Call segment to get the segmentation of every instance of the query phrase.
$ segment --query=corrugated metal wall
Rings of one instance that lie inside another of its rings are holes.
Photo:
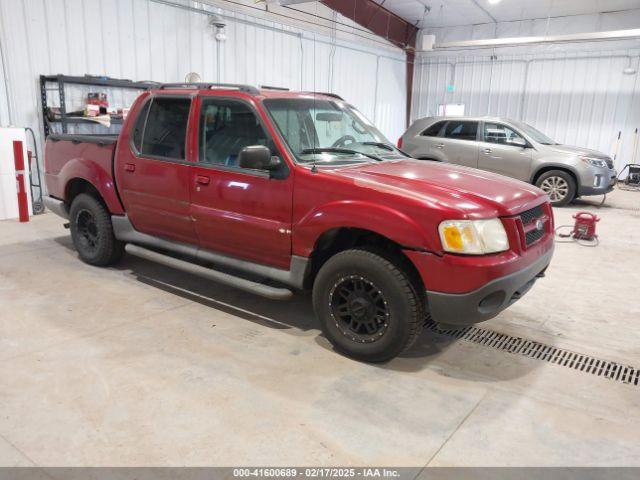
[[[525,121],[562,143],[586,147],[613,154],[618,133],[622,131],[622,141],[617,158],[617,167],[621,168],[632,159],[633,132],[638,126],[637,110],[640,97],[638,74],[626,74],[622,71],[629,66],[639,70],[640,51],[636,49],[621,49],[609,50],[603,43],[597,51],[562,50],[551,53],[546,52],[512,55],[471,51],[460,51],[448,56],[436,55],[422,55],[415,70],[412,119],[437,115],[439,104],[460,103],[465,104],[465,114],[475,116],[503,116]]]
[[[640,49],[637,41],[610,41],[586,43],[568,43],[444,51],[425,53],[419,58],[415,74],[415,91],[412,118],[436,114],[438,103],[464,103],[468,115],[499,115],[524,120],[561,142],[597,149],[610,154],[614,153],[617,134],[623,132],[616,162],[619,168],[633,159],[634,132],[640,125],[640,91],[639,74],[626,75],[622,72],[628,65],[638,70]],[[438,43],[442,42],[499,37],[538,36],[637,28],[640,10],[595,14],[479,25],[427,29],[422,33],[435,35]]]
[[[0,0],[0,41],[5,59],[5,74],[8,79],[9,103],[13,125],[28,126],[40,133],[38,75],[63,73],[72,75],[95,74],[139,80],[182,81],[188,72],[197,71],[204,80],[288,87],[297,90],[331,91],[342,95],[378,125],[393,141],[404,131],[405,89],[405,60],[402,52],[345,42],[263,19],[218,9],[198,2],[184,1],[182,9],[159,0]],[[200,10],[225,14],[227,41],[217,42],[207,14]],[[86,91],[74,88],[67,91],[69,110],[82,107]],[[120,91],[109,92],[111,105],[128,104],[135,96],[135,92],[123,97]],[[4,84],[0,90],[0,124],[9,124]]]

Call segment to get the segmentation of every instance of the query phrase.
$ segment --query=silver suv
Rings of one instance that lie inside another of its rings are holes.
[[[508,176],[536,185],[548,194],[554,206],[563,206],[579,196],[604,194],[612,190],[616,181],[617,173],[609,156],[593,150],[559,144],[529,125],[504,118],[435,117],[416,120],[399,140],[399,148],[415,158],[440,161],[472,167]]]

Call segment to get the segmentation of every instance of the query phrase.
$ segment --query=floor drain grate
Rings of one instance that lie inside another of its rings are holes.
[[[558,365],[627,384],[640,386],[640,369],[601,359],[534,341],[508,335],[473,326],[465,327],[461,329],[440,329],[435,322],[428,322],[426,328],[437,334],[444,335],[535,359]]]

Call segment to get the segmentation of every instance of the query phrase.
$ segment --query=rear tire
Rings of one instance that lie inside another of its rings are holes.
[[[78,195],[72,202],[70,210],[70,230],[74,245],[83,262],[96,266],[108,266],[118,261],[124,253],[124,244],[115,239],[109,213],[103,204],[94,197],[84,193]]]
[[[320,270],[313,285],[313,306],[325,335],[337,351],[358,360],[370,362],[385,362],[395,357],[412,346],[422,330],[424,323],[424,295],[411,280],[410,276],[400,268],[401,262],[392,261],[373,251],[362,249],[353,249],[338,253],[327,261]]]
[[[535,184],[549,195],[552,206],[560,207],[565,206],[571,202],[576,196],[576,182],[570,174],[561,170],[551,170],[544,173],[537,179]]]

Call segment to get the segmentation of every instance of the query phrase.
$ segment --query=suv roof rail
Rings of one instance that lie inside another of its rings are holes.
[[[192,89],[201,90],[219,88],[223,88],[236,89],[243,92],[255,95],[259,95],[259,91],[255,86],[241,84],[219,83],[164,83],[159,86],[159,89],[168,89],[175,88]]]
[[[262,89],[269,90],[286,91],[290,91],[290,89],[286,87],[271,86],[265,85],[261,85],[260,88]]]
[[[302,92],[300,93],[312,94],[323,95],[331,97],[344,101],[344,99],[340,96],[338,94],[327,92],[317,92],[310,91],[306,92]]]

